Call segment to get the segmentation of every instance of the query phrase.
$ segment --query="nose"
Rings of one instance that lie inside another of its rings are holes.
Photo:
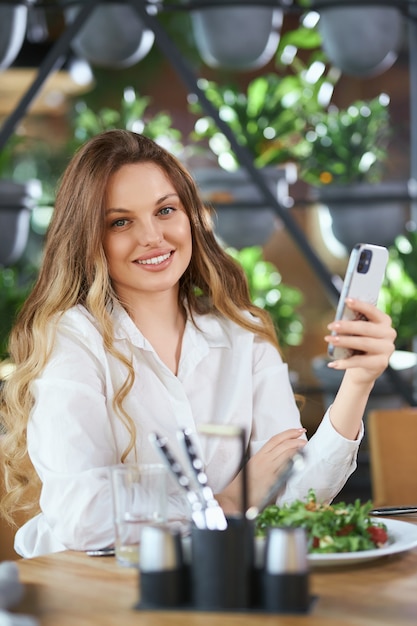
[[[162,241],[163,237],[161,225],[153,219],[148,219],[147,221],[142,221],[138,224],[136,229],[137,237],[138,242],[143,246],[153,246],[158,244]]]

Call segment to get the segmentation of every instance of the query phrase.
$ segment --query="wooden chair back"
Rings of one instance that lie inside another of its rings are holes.
[[[367,418],[368,444],[369,445],[372,498],[375,506],[417,505],[417,407],[403,407],[395,409],[374,409],[369,412]]]

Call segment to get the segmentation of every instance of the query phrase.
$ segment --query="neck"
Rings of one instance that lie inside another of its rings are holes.
[[[144,336],[150,343],[161,359],[171,370],[175,374],[177,374],[181,351],[182,341],[185,325],[185,314],[178,302],[178,295],[172,292],[164,294],[159,293],[134,307],[129,307],[128,311],[134,322]]]
[[[139,301],[132,306],[127,306],[128,313],[140,330],[146,337],[146,329],[154,327],[168,329],[177,328],[179,319],[183,319],[183,313],[178,301],[178,294],[171,291],[166,293],[156,293],[151,296]]]

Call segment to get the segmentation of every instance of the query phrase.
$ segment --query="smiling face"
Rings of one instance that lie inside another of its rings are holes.
[[[133,307],[145,297],[164,292],[174,292],[178,295],[179,280],[189,265],[192,251],[192,242],[190,222],[186,212],[174,187],[162,169],[150,162],[124,165],[110,177],[107,189],[105,219],[106,225],[103,245],[114,290],[124,305]]]

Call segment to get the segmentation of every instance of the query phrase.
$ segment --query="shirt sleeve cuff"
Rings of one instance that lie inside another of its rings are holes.
[[[315,456],[325,458],[328,463],[338,465],[342,458],[352,457],[356,455],[364,435],[364,425],[362,421],[358,437],[354,440],[347,439],[336,430],[331,422],[329,413],[330,409],[328,409],[325,414],[316,432],[311,438],[307,445],[310,450],[314,449]]]

